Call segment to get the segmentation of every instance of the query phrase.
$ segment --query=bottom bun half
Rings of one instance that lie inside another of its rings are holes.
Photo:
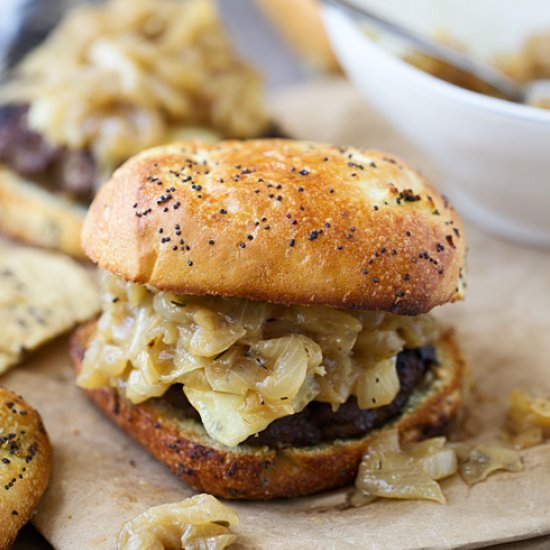
[[[138,405],[131,404],[113,388],[86,390],[93,402],[114,422],[169,468],[174,474],[197,490],[228,499],[262,500],[303,496],[343,486],[352,482],[356,475],[360,461],[368,446],[374,432],[358,439],[336,440],[311,446],[276,449],[268,447],[254,447],[242,444],[233,448],[223,446],[209,437],[199,421],[184,416],[183,412],[162,398],[151,399]],[[453,331],[447,331],[435,344],[438,364],[413,393],[400,416],[388,424],[398,428],[402,441],[411,441],[442,434],[446,431],[456,418],[461,404],[466,367],[455,341]],[[74,370],[79,372],[86,348],[95,330],[95,321],[78,328],[73,337],[71,354]]]

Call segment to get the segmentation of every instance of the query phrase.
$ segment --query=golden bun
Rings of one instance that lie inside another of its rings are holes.
[[[19,530],[29,519],[41,498],[48,484],[52,465],[52,451],[48,437],[38,413],[19,396],[6,388],[0,387],[0,535],[0,549],[8,549],[15,539]]]
[[[82,245],[88,256],[102,268],[127,280],[182,294],[238,296],[284,304],[322,304],[335,307],[381,310],[405,314],[421,314],[439,305],[463,297],[463,268],[465,247],[461,223],[453,208],[425,179],[394,156],[378,151],[280,139],[224,141],[215,144],[187,141],[147,150],[126,162],[96,196],[84,223]]]
[[[85,209],[69,199],[57,194],[50,192],[31,182],[5,167],[0,165],[0,231],[13,238],[18,239],[33,245],[57,250],[79,259],[85,259],[80,243],[80,235],[85,213]]]
[[[113,389],[86,390],[93,402],[117,425],[142,445],[176,475],[196,489],[222,498],[256,500],[297,497],[346,485],[354,480],[362,457],[368,447],[371,435],[356,439],[338,440],[307,447],[293,447],[279,450],[268,447],[253,447],[242,444],[232,448],[223,446],[210,438],[199,421],[185,417],[182,411],[162,398],[151,399],[138,405],[131,404]],[[455,342],[453,332],[446,332],[435,345],[439,364],[434,367],[434,376],[430,377],[413,392],[402,414],[392,423],[398,428],[402,441],[412,441],[444,433],[456,418],[462,399],[462,388],[466,367]],[[95,322],[90,322],[76,331],[72,339],[71,356],[74,369],[79,373],[86,348],[95,331]]]

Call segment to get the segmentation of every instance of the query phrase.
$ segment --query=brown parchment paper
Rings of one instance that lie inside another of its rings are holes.
[[[550,534],[550,444],[523,451],[525,472],[517,474],[501,473],[470,489],[457,477],[442,483],[447,505],[424,502],[379,501],[361,509],[340,509],[345,490],[302,499],[265,503],[234,503],[242,521],[237,530],[242,548],[329,549],[364,548],[373,549],[468,548]],[[150,506],[191,496],[192,491],[100,415],[74,385],[67,352],[68,338],[62,338],[39,352],[25,364],[0,379],[0,383],[19,391],[41,412],[54,445],[54,471],[50,486],[32,522],[58,550],[116,548],[116,536],[122,524]],[[471,364],[476,384],[467,431],[483,440],[498,441],[509,393],[515,387],[550,393],[550,254],[500,240],[468,226],[467,237],[470,246],[468,295],[465,303],[442,307],[436,314],[457,327],[463,349]],[[386,126],[342,80],[307,85],[273,99],[274,111],[286,131],[296,137],[380,147],[396,152],[437,180],[431,165]]]

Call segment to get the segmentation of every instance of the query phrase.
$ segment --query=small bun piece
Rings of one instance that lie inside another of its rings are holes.
[[[393,156],[377,151],[279,139],[222,142],[216,144],[188,141],[151,149],[129,160],[98,193],[84,222],[83,249],[101,268],[130,281],[181,294],[236,296],[285,304],[321,304],[335,307],[380,310],[405,314],[422,314],[436,306],[463,297],[464,238],[461,224],[453,208],[423,177]]]
[[[41,498],[48,484],[52,465],[52,451],[47,434],[38,413],[19,396],[7,389],[0,386],[0,550],[9,549],[19,530],[29,519]]]

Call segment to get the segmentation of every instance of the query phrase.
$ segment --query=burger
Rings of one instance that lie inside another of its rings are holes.
[[[463,298],[464,242],[461,223],[451,205],[423,178],[397,158],[379,151],[279,139],[207,143],[190,140],[148,150],[126,162],[96,196],[84,222],[82,248],[103,272],[101,318],[80,328],[73,337],[72,356],[78,383],[107,416],[192,487],[228,499],[268,499],[304,495],[341,486],[353,480],[372,434],[386,426],[396,426],[403,440],[414,440],[444,432],[458,413],[465,367],[452,333],[441,329],[428,312],[434,307]]]

